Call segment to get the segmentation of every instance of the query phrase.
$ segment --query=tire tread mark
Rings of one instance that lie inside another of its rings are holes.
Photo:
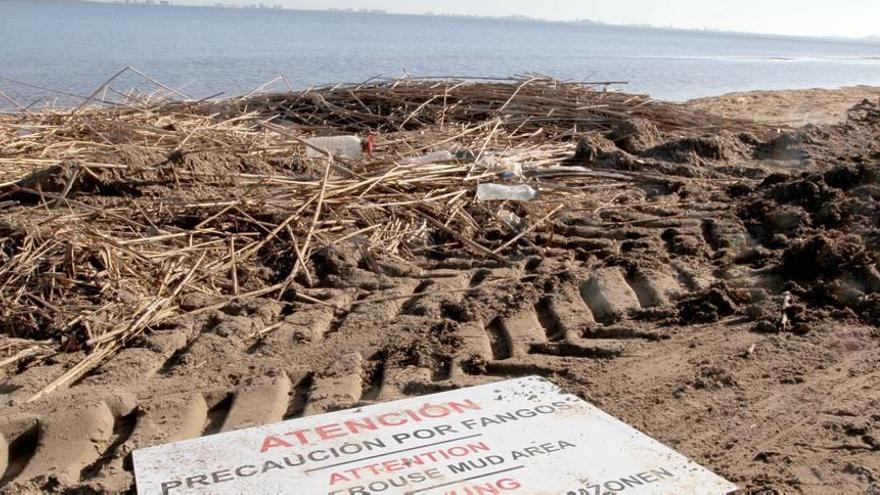
[[[138,411],[135,410],[123,416],[115,418],[112,437],[108,446],[93,463],[83,469],[81,473],[81,478],[86,479],[95,477],[117,457],[124,457],[125,454],[121,451],[122,446],[130,439],[136,427]]]
[[[512,356],[512,348],[511,344],[507,339],[506,332],[504,331],[502,322],[500,317],[497,317],[484,327],[490,343],[491,352],[493,361],[500,361],[508,359]]]
[[[39,443],[39,428],[38,423],[34,422],[16,436],[10,436],[6,442],[8,450],[3,454],[7,460],[5,468],[0,474],[0,487],[4,486],[20,475],[35,454]]]
[[[535,309],[540,325],[544,329],[546,337],[548,341],[557,341],[564,338],[564,331],[561,324],[559,314],[553,309],[553,302],[549,296],[538,301],[535,305]]]
[[[535,311],[527,310],[508,317],[501,318],[501,324],[502,328],[510,347],[511,358],[521,358],[527,356],[532,345],[544,343],[547,339],[546,335],[546,331],[539,321],[539,316]]]
[[[286,374],[282,372],[270,379],[245,386],[234,393],[229,411],[223,421],[220,432],[225,432],[237,430],[249,427],[272,423],[282,420],[288,408],[292,385]]]
[[[334,367],[316,375],[313,379],[309,392],[309,396],[303,411],[303,416],[310,416],[343,409],[354,406],[361,398],[363,391],[363,357],[358,353],[343,356]]]
[[[615,267],[599,269],[593,276],[581,285],[581,295],[597,321],[608,324],[618,320],[629,312],[641,308],[636,294],[627,282],[620,270]]]
[[[73,383],[71,387],[78,386],[99,385],[104,386],[122,384],[129,386],[134,382],[143,382],[165,369],[168,361],[188,346],[187,332],[164,331],[158,334],[150,336],[149,341],[150,347],[135,347],[124,350],[115,356],[102,366]]]
[[[231,409],[234,399],[234,394],[228,392],[220,398],[213,406],[209,407],[200,436],[209,436],[221,432],[224,423]]]
[[[39,476],[54,475],[71,479],[79,479],[82,470],[98,459],[98,445],[109,444],[112,438],[115,419],[110,409],[104,402],[81,408],[61,411],[40,424],[38,445],[33,456],[24,468],[15,478],[14,482],[26,482]],[[75,436],[71,437],[71,432],[77,432]]]

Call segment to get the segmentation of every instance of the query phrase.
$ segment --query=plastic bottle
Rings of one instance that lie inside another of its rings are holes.
[[[432,152],[418,157],[407,158],[401,161],[402,166],[403,165],[428,164],[438,162],[450,161],[456,158],[450,152],[446,150]]]
[[[358,136],[349,135],[341,136],[313,137],[305,141],[314,146],[328,151],[336,157],[354,159],[361,158],[363,152],[362,141]],[[308,146],[306,152],[307,158],[317,158],[326,157],[325,154]]]
[[[481,201],[503,200],[512,201],[531,201],[537,197],[538,191],[530,186],[522,184],[520,185],[505,185],[501,184],[485,183],[485,184],[478,184],[476,198]]]

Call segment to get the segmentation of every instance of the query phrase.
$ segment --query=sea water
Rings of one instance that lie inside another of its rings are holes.
[[[336,82],[356,82],[379,76],[507,76],[535,72],[577,81],[626,81],[625,90],[649,93],[658,98],[677,100],[741,90],[822,87],[862,84],[880,85],[880,43],[852,41],[490,19],[256,9],[140,6],[69,2],[0,0],[0,90],[21,104],[42,103],[47,98],[69,103],[92,92],[121,68],[132,65],[162,83],[195,98],[245,94],[282,75],[269,89],[301,88]],[[134,87],[146,90],[156,87],[132,73],[116,81],[110,90],[123,91]]]

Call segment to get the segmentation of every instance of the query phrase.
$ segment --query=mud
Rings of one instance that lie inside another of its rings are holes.
[[[880,181],[880,165],[854,165],[839,165],[820,173],[805,173],[795,177],[774,174],[765,179],[752,194],[742,201],[738,214],[751,235],[762,243],[765,249],[752,265],[780,278],[793,298],[791,306],[785,310],[792,328],[804,332],[810,323],[828,314],[876,325],[876,295],[880,285],[880,274],[877,270],[878,254],[876,243],[880,202],[872,192]],[[757,326],[767,332],[781,324],[778,318],[763,317]]]
[[[184,318],[144,333],[134,344],[69,386],[28,404],[27,400],[83,354],[60,354],[37,365],[29,358],[0,370],[0,491],[7,493],[132,493],[130,452],[137,448],[286,419],[526,375],[544,375],[755,493],[880,493],[880,344],[880,161],[876,155],[880,102],[859,105],[845,123],[803,129],[744,134],[730,130],[664,134],[651,122],[638,121],[570,142],[562,161],[596,173],[627,177],[625,185],[602,189],[526,233],[501,260],[468,255],[448,232],[432,231],[430,249],[408,260],[352,240],[320,250],[307,261],[311,287],[302,282],[279,298],[258,297],[230,302],[199,293],[183,294]],[[131,198],[216,199],[217,191],[162,190],[149,176],[183,169],[206,173],[255,172],[283,175],[309,172],[304,162],[268,160],[234,155],[104,157],[144,165],[143,181],[104,176],[103,186],[77,188],[77,199],[97,206]],[[289,273],[295,257],[262,258],[260,270],[238,274],[242,287],[256,290]],[[18,321],[4,316],[0,334],[38,337],[47,320]],[[510,227],[486,221],[487,228],[467,234],[488,246],[510,238]],[[17,226],[1,224],[0,257],[16,254]],[[506,206],[529,226],[548,213],[532,204]],[[158,216],[157,221],[185,227],[197,219]],[[587,186],[602,185],[600,179],[584,179]],[[282,220],[266,213],[266,224]]]
[[[609,133],[608,138],[616,144],[622,150],[634,154],[640,154],[662,142],[662,138],[659,131],[653,122],[639,118],[634,118],[622,122]]]

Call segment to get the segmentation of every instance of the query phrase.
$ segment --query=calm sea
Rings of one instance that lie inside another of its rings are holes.
[[[0,0],[0,90],[26,104],[53,93],[12,82],[17,81],[85,96],[127,64],[194,97],[243,94],[283,74],[294,87],[363,80],[376,76],[422,75],[445,76],[507,76],[536,71],[567,80],[629,81],[628,90],[650,93],[656,97],[678,100],[739,90],[821,87],[861,84],[880,85],[880,44],[875,43],[614,27],[600,27],[502,20],[289,11],[167,7],[131,7],[108,4],[58,3],[36,1]],[[142,86],[143,81],[131,75],[113,84],[119,90]]]

